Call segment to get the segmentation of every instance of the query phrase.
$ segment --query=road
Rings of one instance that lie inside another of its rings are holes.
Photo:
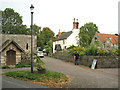
[[[36,88],[49,88],[48,86],[40,85],[40,84],[32,83],[33,82],[23,81],[24,80],[14,79],[14,78],[10,78],[10,77],[2,76],[2,80],[1,80],[1,78],[0,78],[0,86],[2,84],[2,88],[34,88],[34,90],[36,90]],[[9,71],[18,71],[18,70],[30,70],[30,68],[3,69],[1,73],[9,72]],[[34,68],[34,69],[36,69]],[[2,82],[1,82],[2,81]],[[38,90],[38,89],[37,89]]]
[[[47,88],[49,87],[45,86],[39,84],[36,84],[34,83],[21,80],[11,78],[7,77],[3,76],[5,77],[2,77],[2,88]]]
[[[75,66],[74,64],[62,61],[58,59],[54,59],[49,57],[46,57],[41,59],[45,62],[45,64],[48,70],[50,70],[63,73],[70,76],[72,80],[73,81],[69,84],[61,86],[63,87],[72,88],[118,88],[118,69],[114,69],[117,71],[112,72],[112,70],[98,69],[93,70],[89,68],[83,67],[79,65],[80,66]]]
[[[71,83],[64,85],[61,86],[64,88],[118,88],[118,69],[97,69],[93,70],[89,68],[81,66],[81,65],[76,66],[72,63],[65,62],[58,59],[54,59],[49,57],[46,57],[41,59],[45,62],[45,64],[48,70],[64,73],[64,74],[69,75],[72,80]],[[36,84],[29,82],[16,79],[10,78],[3,76],[2,81],[2,87],[5,88],[49,88],[49,87],[37,84]],[[26,70],[30,70],[30,68],[21,68],[17,69],[9,69],[3,70],[2,74],[3,73],[11,71]]]

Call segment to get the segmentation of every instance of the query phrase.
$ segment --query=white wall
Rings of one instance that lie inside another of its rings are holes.
[[[73,29],[72,32],[73,32],[67,39],[67,47],[68,47],[73,44],[73,45],[78,46],[78,43],[77,43],[79,39],[78,35],[79,33],[79,29]]]
[[[67,39],[64,39],[64,43],[63,45],[63,40],[61,40],[53,42],[53,53],[55,53],[56,52],[55,47],[56,44],[60,44],[61,45],[61,49],[64,49],[65,46],[67,46]]]

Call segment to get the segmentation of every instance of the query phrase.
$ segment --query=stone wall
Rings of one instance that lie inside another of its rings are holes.
[[[31,52],[31,35],[17,34],[2,34],[2,44],[7,40],[13,40],[26,52]],[[33,49],[35,53],[37,49],[37,36],[34,36],[33,34]],[[28,49],[26,49],[26,45],[28,44]]]
[[[98,60],[97,61],[96,69],[97,68],[117,68],[118,66],[118,56],[80,56],[79,60],[79,64],[81,65],[85,65],[86,66],[91,67],[93,60],[94,59]],[[67,54],[69,55],[59,54],[54,54],[55,59],[56,58],[70,62],[74,62],[74,56]]]
[[[21,63],[21,52],[16,48],[18,47],[16,47],[12,44],[11,44],[2,52],[1,59],[1,66],[8,65],[6,64],[7,60],[7,51],[12,50],[16,52],[16,63],[17,65],[20,61]]]

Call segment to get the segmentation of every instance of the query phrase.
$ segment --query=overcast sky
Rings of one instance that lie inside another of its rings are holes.
[[[104,33],[113,34],[118,33],[118,1],[120,1],[120,0],[0,0],[0,10],[4,10],[6,8],[12,8],[22,16],[23,22],[23,24],[26,24],[29,28],[31,21],[31,17],[30,8],[31,4],[33,4],[35,8],[34,9],[34,21],[33,23],[39,26],[44,27],[48,27],[57,34],[60,28],[61,33],[63,31],[68,32],[66,31],[71,31],[73,27],[73,20],[74,18],[78,19],[79,23],[79,27],[83,26],[86,23],[92,22],[96,24],[98,26],[98,30],[102,33]]]

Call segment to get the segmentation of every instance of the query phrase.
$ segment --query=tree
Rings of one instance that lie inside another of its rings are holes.
[[[35,35],[39,35],[41,30],[41,27],[36,25],[35,23],[33,26],[33,34]]]
[[[47,45],[47,43],[49,40],[53,40],[54,36],[54,33],[50,28],[47,27],[43,28],[42,33],[42,34],[44,41],[44,45]]]
[[[52,46],[53,48],[53,43],[52,42],[54,41],[50,40],[47,42],[47,45],[45,45],[45,49],[48,56],[49,53],[52,53],[52,48],[53,50]]]
[[[28,28],[27,30],[27,26],[22,24],[23,23],[22,18],[22,16],[18,15],[20,14],[14,11],[14,10],[10,8],[6,8],[3,12],[2,10],[2,33],[15,34],[24,34],[22,33],[27,34],[28,34],[29,30]]]
[[[90,45],[91,41],[97,31],[99,34],[98,27],[97,28],[96,24],[93,24],[92,22],[89,23],[83,24],[85,25],[80,28],[79,39],[79,43],[82,47],[86,47]]]
[[[42,31],[41,31],[37,34],[37,46],[40,47],[40,50],[43,50],[45,47],[47,48],[47,47],[50,47],[50,45],[48,43],[49,41],[54,39],[54,32],[50,29],[48,27],[43,28]],[[46,46],[47,45],[47,46]]]

